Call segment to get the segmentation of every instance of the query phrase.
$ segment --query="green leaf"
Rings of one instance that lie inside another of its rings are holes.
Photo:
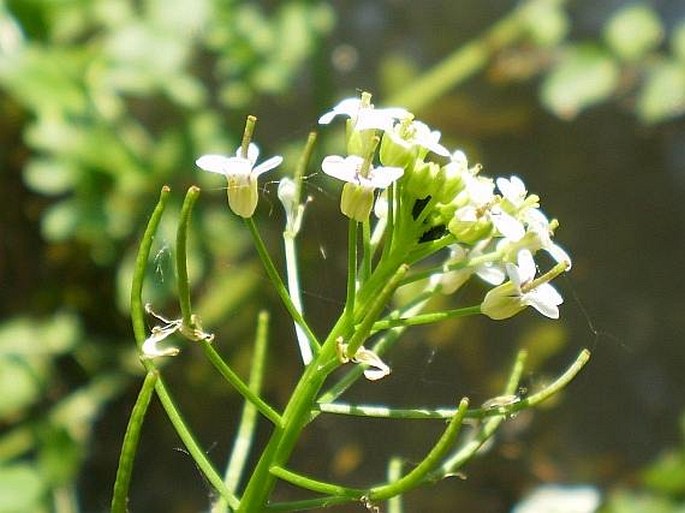
[[[680,450],[669,452],[663,455],[645,471],[644,476],[645,483],[650,489],[670,495],[682,495],[685,491],[685,454]]]
[[[564,119],[572,119],[582,110],[605,100],[614,92],[617,86],[619,77],[619,68],[615,61],[604,51],[594,46],[588,45],[569,47],[556,66],[548,73],[543,82],[541,92],[541,98],[543,105],[558,116]]]
[[[0,513],[25,513],[31,511],[39,511],[41,500],[44,490],[44,485],[38,472],[33,468],[26,464],[18,464],[0,468]]]
[[[528,31],[531,37],[536,44],[543,47],[552,47],[560,43],[566,36],[570,26],[570,22],[567,14],[561,6],[550,2],[531,2],[525,12],[525,17],[528,27]]]
[[[29,162],[24,171],[24,179],[28,187],[37,192],[47,195],[58,195],[65,194],[73,188],[76,180],[77,172],[71,164],[54,159],[34,159]]]
[[[41,227],[43,236],[50,241],[62,241],[71,237],[75,232],[79,223],[79,209],[73,201],[68,200],[64,200],[49,208],[43,215]]]
[[[604,36],[607,43],[619,58],[628,61],[634,61],[640,59],[648,52],[656,48],[663,38],[663,29],[657,14],[650,8],[645,5],[635,4],[620,9],[611,19],[605,28]]]
[[[679,24],[674,30],[671,37],[671,48],[674,55],[681,63],[685,65],[685,21]]]
[[[601,509],[601,513],[683,513],[683,510],[671,501],[665,498],[643,493],[636,493],[624,491],[619,491],[612,494],[607,502]]]
[[[685,112],[685,65],[671,61],[665,61],[657,64],[650,70],[639,96],[637,103],[637,111],[642,120],[648,123],[656,123],[679,115]]]
[[[0,390],[2,390],[2,397],[0,400],[0,419],[10,417],[17,414],[23,409],[36,402],[42,393],[42,378],[38,375],[40,371],[32,366],[27,362],[15,357],[2,356],[0,359]]]

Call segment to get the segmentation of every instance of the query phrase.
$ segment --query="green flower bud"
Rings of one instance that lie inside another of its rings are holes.
[[[423,199],[434,194],[438,191],[440,184],[438,178],[440,168],[438,164],[431,162],[416,161],[415,165],[407,177],[406,190],[410,195],[418,199]]]
[[[406,167],[412,160],[416,158],[416,150],[414,145],[398,136],[393,131],[386,131],[383,135],[379,154],[381,163],[386,166],[401,167]]]
[[[462,242],[471,245],[489,236],[492,230],[492,223],[486,218],[481,217],[473,220],[467,219],[461,219],[455,215],[448,225],[448,230],[456,237],[458,242]]]
[[[354,183],[348,182],[343,187],[340,206],[342,213],[346,216],[359,222],[363,222],[368,220],[373,205],[374,197],[373,189],[360,185]]]

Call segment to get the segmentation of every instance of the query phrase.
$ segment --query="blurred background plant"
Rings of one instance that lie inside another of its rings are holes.
[[[373,91],[378,104],[399,104],[430,120],[451,146],[461,145],[496,174],[519,171],[533,188],[543,193],[550,212],[566,220],[563,237],[575,256],[574,285],[582,303],[569,305],[571,319],[557,329],[530,318],[492,328],[456,321],[441,331],[428,331],[392,365],[408,371],[388,388],[376,388],[377,400],[391,403],[401,385],[410,394],[438,393],[456,379],[467,394],[485,398],[501,378],[496,372],[521,344],[547,349],[531,380],[544,380],[543,362],[564,356],[569,340],[598,343],[593,364],[598,369],[569,400],[574,406],[535,428],[536,447],[525,449],[516,428],[500,446],[509,463],[497,465],[485,458],[464,490],[417,496],[421,508],[447,512],[455,501],[477,511],[505,511],[532,482],[585,480],[606,486],[650,460],[662,445],[673,445],[683,396],[682,297],[676,264],[683,256],[683,171],[685,167],[685,7],[678,0],[655,2],[602,1],[394,1],[82,0],[6,0],[0,4],[0,128],[1,145],[0,208],[0,315],[0,512],[106,510],[126,415],[132,403],[130,381],[139,378],[126,311],[130,270],[137,239],[162,183],[181,191],[193,182],[207,187],[194,215],[192,273],[198,294],[197,307],[207,326],[229,326],[234,342],[225,349],[240,370],[249,368],[249,343],[257,308],[277,302],[259,293],[263,280],[238,222],[226,212],[225,195],[192,169],[198,154],[235,149],[246,112],[261,117],[258,138],[267,154],[295,155],[314,120],[329,106],[358,88]],[[147,487],[132,499],[133,510],[194,511],[206,490],[190,464],[166,476],[145,474],[146,462],[179,462],[169,448],[179,444],[153,416],[146,425],[152,449],[139,462]],[[203,437],[217,441],[216,453],[224,454],[238,403],[191,363],[168,366]],[[311,284],[305,301],[325,325],[340,298],[332,297],[324,266],[344,267],[337,256],[326,251],[346,236],[323,216],[308,223],[303,282]],[[383,440],[382,431],[359,435],[352,421],[328,442],[334,476],[360,472],[364,446]],[[171,219],[157,240],[148,296],[160,310],[173,287]],[[337,207],[322,177],[311,176],[308,191],[334,214]],[[284,367],[266,386],[270,394],[281,400],[297,368]],[[260,216],[282,224],[268,183]],[[584,314],[584,308],[617,336],[602,336]],[[274,360],[285,354],[294,362],[292,343],[276,344]],[[170,490],[168,484],[186,476],[188,490]],[[419,435],[398,433],[398,445]],[[525,430],[525,418],[512,425]],[[201,392],[208,402],[192,401]]]

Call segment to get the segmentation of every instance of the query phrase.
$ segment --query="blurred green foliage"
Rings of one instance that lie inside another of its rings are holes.
[[[680,418],[680,444],[665,451],[641,472],[639,479],[640,485],[638,489],[618,489],[610,494],[606,504],[599,513],[685,513],[685,413]]]
[[[19,122],[27,152],[4,151],[5,181],[14,179],[8,173],[21,172],[26,188],[45,199],[40,208],[40,232],[47,254],[66,253],[71,276],[54,277],[33,293],[46,305],[61,303],[63,313],[15,317],[0,325],[0,513],[49,511],[51,502],[78,510],[75,483],[87,454],[93,427],[104,404],[121,394],[136,367],[128,365],[134,348],[121,317],[127,312],[131,265],[137,238],[162,183],[178,190],[201,179],[194,171],[194,159],[203,152],[231,152],[240,134],[241,118],[261,96],[286,94],[298,80],[319,39],[332,28],[332,12],[325,4],[290,0],[267,10],[252,2],[228,0],[66,0],[10,0],[0,4],[0,91],[6,110],[16,113],[4,126]],[[202,248],[190,257],[194,280],[207,282],[202,304],[207,322],[218,322],[255,290],[257,273],[247,261],[238,268],[231,263],[245,258],[246,237],[236,230],[238,222],[226,215],[225,196],[218,194],[219,201],[205,204],[196,214],[195,233],[201,234]],[[162,304],[174,287],[170,250],[175,223],[171,218],[163,225],[151,271],[153,286],[146,291],[147,299]],[[95,273],[71,271],[94,265],[117,277],[111,284],[92,281]],[[7,226],[10,240],[23,228]],[[252,323],[247,317],[233,327],[238,334],[242,323]]]

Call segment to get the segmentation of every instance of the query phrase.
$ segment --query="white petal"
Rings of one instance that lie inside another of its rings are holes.
[[[552,244],[544,247],[544,248],[552,257],[557,263],[566,262],[568,265],[566,269],[567,271],[571,269],[572,264],[571,259],[567,252],[563,248],[553,243]]]
[[[275,168],[281,164],[283,160],[283,156],[274,156],[254,168],[251,173],[252,177],[257,177],[265,172],[266,172]]]
[[[229,158],[221,155],[204,155],[196,160],[196,165],[205,171],[222,174],[227,177],[231,176],[248,175],[252,169],[252,164],[249,160],[237,157],[233,157]]]
[[[370,350],[363,347],[360,347],[355,355],[352,359],[353,362],[369,366],[369,368],[364,370],[364,375],[368,380],[375,381],[380,379],[390,374],[391,370],[389,366],[383,362],[377,354]]]
[[[144,357],[150,359],[158,357],[174,356],[179,353],[179,349],[175,347],[160,348],[158,344],[172,334],[180,329],[182,323],[178,322],[175,322],[170,325],[163,328],[154,328],[150,337],[147,338],[143,343],[141,349]]]
[[[476,270],[476,274],[484,281],[493,285],[499,285],[503,283],[506,276],[504,270],[500,267],[493,264],[485,264],[481,266],[478,266]]]
[[[220,155],[207,154],[202,156],[195,161],[196,165],[205,171],[226,175],[229,168],[233,159]]]
[[[519,241],[525,234],[525,230],[521,222],[512,216],[504,212],[498,208],[493,208],[491,218],[494,225],[503,236],[513,241]]]
[[[358,171],[363,162],[363,158],[353,155],[345,158],[335,155],[325,157],[321,165],[323,171],[328,175],[343,181],[350,182],[358,182]]]
[[[535,276],[536,272],[536,266],[532,254],[529,250],[523,249],[518,254],[518,274],[521,280],[522,284],[533,280]]]
[[[343,100],[330,111],[321,116],[318,121],[319,124],[328,124],[338,115],[346,115],[352,118],[356,117],[360,109],[361,101],[359,98],[350,98]]]
[[[497,178],[496,183],[498,188],[504,197],[510,201],[515,205],[518,205],[525,198],[527,191],[522,180],[516,176],[512,176],[511,179],[501,178]]]
[[[401,177],[404,172],[403,168],[395,167],[384,167],[380,166],[371,170],[370,175],[368,179],[371,186],[375,188],[385,189],[392,183]]]
[[[545,283],[537,287],[533,290],[527,293],[523,298],[524,302],[534,308],[539,312],[547,317],[554,319],[559,319],[559,312],[558,305],[563,304],[563,299],[559,293],[549,284]]]

